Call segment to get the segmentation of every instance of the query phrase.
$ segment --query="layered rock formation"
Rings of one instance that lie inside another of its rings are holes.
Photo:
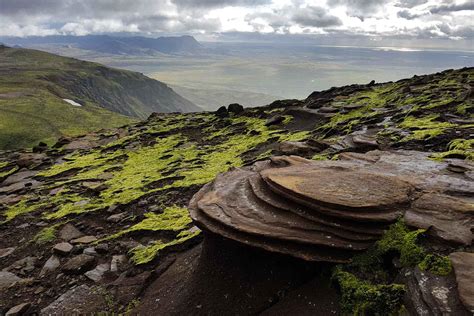
[[[355,253],[365,250],[377,240],[388,226],[403,214],[408,225],[427,229],[430,234],[450,242],[468,245],[473,241],[471,229],[474,225],[474,208],[472,202],[474,166],[465,162],[465,171],[450,171],[450,163],[431,161],[426,153],[405,151],[391,152],[374,151],[364,155],[352,153],[341,154],[341,161],[313,161],[294,156],[280,156],[267,161],[257,163],[250,167],[234,169],[219,176],[195,195],[190,204],[191,215],[197,225],[206,230],[243,243],[313,261],[348,262]]]

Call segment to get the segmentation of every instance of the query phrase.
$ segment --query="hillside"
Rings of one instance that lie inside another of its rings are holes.
[[[0,46],[0,126],[0,149],[30,147],[41,141],[51,142],[63,135],[70,136],[103,128],[116,127],[133,121],[137,118],[145,118],[153,112],[180,112],[199,111],[200,109],[189,101],[180,96],[164,84],[137,73],[109,68],[101,65],[33,50],[11,48]],[[67,103],[64,99],[75,101],[76,106]]]
[[[147,37],[120,37],[104,35],[87,35],[85,36],[35,36],[23,38],[9,37],[0,38],[0,41],[5,43],[11,46],[16,45],[20,45],[24,47],[32,48],[48,46],[48,47],[63,46],[107,54],[122,55],[153,55],[161,53],[171,54],[182,53],[188,54],[197,52],[201,49],[201,45],[192,36],[166,37],[151,38]]]
[[[276,101],[264,107],[243,109],[234,106],[211,113],[155,114],[143,122],[63,140],[55,146],[35,153],[24,151],[4,153],[0,158],[0,302],[0,314],[15,306],[24,311],[51,314],[118,312],[146,315],[216,315],[253,314],[274,315],[391,314],[430,315],[450,310],[457,315],[468,315],[473,303],[470,264],[472,255],[474,144],[474,68],[465,68],[388,83],[346,86],[313,93],[306,99]],[[249,187],[256,173],[260,173],[267,183]],[[322,237],[314,233],[314,224],[328,232]],[[313,183],[306,187],[298,186],[301,177]],[[317,190],[326,198],[309,196]]]

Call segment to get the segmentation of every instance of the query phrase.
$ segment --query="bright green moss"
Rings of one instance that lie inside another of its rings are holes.
[[[342,294],[341,303],[341,308],[343,312],[352,315],[378,315],[382,316],[389,315],[395,315],[400,308],[402,303],[403,296],[405,292],[405,287],[400,284],[391,284],[387,285],[381,284],[374,285],[359,279],[354,275],[348,272],[343,271],[340,267],[336,267],[332,279],[338,283]]]
[[[7,209],[4,213],[5,218],[4,222],[7,222],[11,220],[20,215],[30,213],[35,211],[45,205],[45,203],[37,202],[32,203],[28,201],[30,197],[27,196],[19,202]]]
[[[423,248],[417,245],[416,242],[419,235],[426,231],[423,229],[419,229],[411,232],[406,225],[401,221],[399,221],[392,225],[388,231],[384,234],[383,238],[376,243],[377,252],[380,254],[385,254],[391,251],[397,251],[400,255],[400,261],[403,266],[413,266],[422,261],[425,255]]]
[[[63,225],[65,223],[61,222],[63,223],[58,223],[54,225],[47,227],[43,228],[40,232],[37,233],[33,239],[34,242],[38,244],[43,244],[48,243],[56,239],[56,234],[58,227]]]
[[[4,171],[0,171],[0,179],[6,178],[7,177],[19,170],[19,167],[15,166],[9,169]],[[3,167],[1,165],[0,168],[1,169],[5,167],[8,166],[8,163],[5,163]]]
[[[136,264],[145,264],[153,260],[159,253],[161,251],[167,248],[181,244],[199,235],[201,231],[197,230],[198,231],[184,231],[177,235],[176,239],[169,242],[156,241],[148,246],[140,246],[135,248],[130,251],[132,261]]]
[[[463,157],[469,160],[474,160],[474,139],[465,140],[467,139],[455,139],[449,143],[448,147],[448,151],[432,154],[431,158],[435,160],[442,160],[445,158],[454,156],[459,157]]]
[[[280,136],[280,141],[302,141],[307,139],[310,137],[311,133],[310,131],[302,131],[298,132],[290,133],[286,135]]]
[[[443,276],[450,274],[452,270],[452,266],[449,257],[445,256],[441,256],[432,254],[428,254],[417,266],[422,270],[429,271],[434,274],[438,275]]]
[[[400,128],[410,129],[412,131],[412,135],[408,136],[403,139],[404,141],[415,140],[419,140],[428,139],[443,134],[446,129],[451,128],[457,125],[447,122],[440,122],[435,120],[439,118],[438,114],[433,114],[420,118],[418,118],[411,116],[406,117],[403,122],[399,124]]]
[[[175,206],[171,206],[164,209],[163,213],[159,214],[153,213],[145,213],[145,219],[139,223],[134,225],[127,229],[115,234],[105,239],[108,240],[117,238],[126,234],[136,231],[181,231],[187,228],[192,222],[187,209]]]
[[[327,155],[325,154],[315,154],[312,158],[312,160],[316,160],[319,161],[323,160],[327,160],[329,159]]]

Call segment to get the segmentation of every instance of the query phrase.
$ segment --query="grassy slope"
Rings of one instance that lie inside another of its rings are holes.
[[[190,106],[188,110],[194,109],[192,104],[175,93],[163,84],[136,73],[111,69],[96,64],[58,56],[40,51],[0,47],[0,149],[12,149],[32,146],[41,141],[52,142],[60,136],[72,136],[103,128],[110,128],[130,123],[136,120],[113,112],[138,117],[145,117],[154,111],[162,110],[166,112],[175,110],[178,105]],[[61,99],[71,99],[84,105],[75,108]],[[160,95],[164,96],[162,101]]]

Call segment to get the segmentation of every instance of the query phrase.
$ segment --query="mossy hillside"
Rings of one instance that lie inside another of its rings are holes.
[[[323,139],[335,135],[344,135],[359,130],[368,125],[380,124],[377,128],[383,128],[378,135],[382,143],[399,143],[399,147],[412,144],[416,147],[425,140],[434,139],[433,143],[438,143],[436,149],[440,150],[452,139],[452,135],[458,135],[467,139],[472,130],[472,124],[468,124],[473,118],[474,105],[468,87],[472,85],[473,80],[472,69],[465,69],[457,71],[447,71],[438,76],[429,76],[403,80],[393,83],[382,84],[371,87],[366,87],[352,94],[336,98],[327,105],[340,110],[316,128],[316,135]],[[458,121],[452,121],[448,117],[458,117]]]
[[[18,203],[6,209],[3,213],[5,221],[10,221],[27,214],[34,214],[53,224],[63,218],[74,219],[77,215],[103,211],[115,205],[124,206],[131,205],[144,198],[158,194],[162,203],[162,212],[149,212],[136,217],[136,222],[126,229],[117,230],[104,239],[113,239],[125,237],[133,233],[150,231],[167,233],[157,235],[157,240],[150,245],[137,248],[131,253],[138,263],[146,263],[159,251],[186,242],[199,233],[185,233],[190,229],[191,220],[186,209],[167,204],[167,194],[178,194],[185,189],[196,187],[213,180],[217,174],[253,161],[257,155],[250,154],[260,147],[264,148],[269,141],[299,140],[310,136],[310,131],[299,131],[289,132],[277,127],[269,127],[265,125],[266,119],[247,116],[236,116],[223,121],[210,114],[196,115],[164,115],[154,118],[145,126],[137,124],[137,132],[91,150],[77,152],[64,156],[63,162],[44,169],[37,174],[37,178],[45,184],[28,195]],[[56,194],[44,194],[54,189]],[[92,189],[83,189],[86,184]],[[170,231],[174,237],[170,238]]]
[[[343,311],[356,315],[395,315],[400,310],[405,289],[402,284],[393,283],[393,276],[385,266],[388,259],[396,257],[402,267],[411,268],[416,267],[437,275],[444,276],[452,272],[451,262],[448,257],[429,252],[419,245],[418,239],[426,230],[411,230],[400,220],[391,226],[380,240],[366,252],[355,257],[350,264],[337,266],[333,272],[333,280],[339,285],[342,296],[341,304]]]

